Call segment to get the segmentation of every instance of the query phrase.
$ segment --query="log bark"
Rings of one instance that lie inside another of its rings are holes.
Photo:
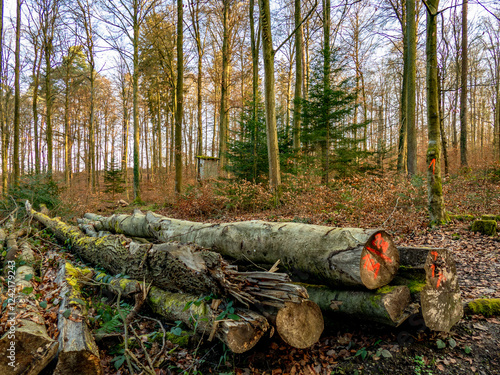
[[[427,258],[430,251],[435,250],[446,250],[441,248],[426,247],[404,246],[398,246],[398,249],[400,257],[400,266],[415,269],[419,269],[424,270]]]
[[[390,326],[397,327],[412,315],[418,311],[418,304],[411,304],[411,298],[409,289],[405,286],[384,287],[373,291],[351,290],[334,290],[324,286],[313,285],[305,284],[311,300],[317,304],[325,315],[338,316],[337,314],[345,315],[356,318],[363,321],[370,321],[382,323]]]
[[[431,330],[449,332],[452,326],[458,322],[463,316],[463,309],[457,275],[456,271],[455,262],[450,252],[445,249],[434,249],[428,253],[425,266],[426,278],[426,284],[421,292],[420,296],[423,316],[426,324]]]
[[[136,211],[133,215],[115,215],[106,218],[95,214],[85,214],[86,219],[95,220],[96,230],[106,230],[131,236],[146,237],[153,237],[161,241],[179,241],[183,243],[195,243],[201,246],[212,249],[227,257],[259,263],[274,264],[278,259],[292,273],[309,282],[318,280],[331,286],[364,286],[370,289],[375,289],[389,283],[397,272],[399,265],[399,253],[391,238],[385,231],[353,228],[334,228],[323,226],[294,223],[273,223],[261,221],[252,221],[221,224],[208,224],[172,219],[149,212],[145,215]]]
[[[61,375],[65,374],[72,375],[76,374],[87,375],[92,375],[103,374],[99,356],[99,351],[94,339],[86,322],[86,318],[87,312],[85,306],[81,304],[82,299],[78,285],[78,279],[84,275],[69,263],[66,263],[61,266],[57,276],[56,281],[61,287],[61,293],[60,295],[62,299],[58,315],[59,343],[59,352],[57,365],[54,371],[54,375]]]
[[[34,298],[30,298],[34,294],[33,292],[27,295],[23,293],[17,293],[15,299],[14,313],[11,320],[16,324],[11,326],[11,330],[7,331],[0,340],[0,352],[4,353],[2,361],[0,361],[0,374],[25,374],[36,375],[40,373],[52,359],[56,356],[58,348],[58,342],[49,337],[47,333],[44,320],[38,309]],[[28,265],[24,265],[16,269],[15,281],[16,289],[20,291],[26,288],[33,288],[33,283],[25,279],[31,279],[35,274],[34,269]],[[14,366],[8,364],[15,363]]]

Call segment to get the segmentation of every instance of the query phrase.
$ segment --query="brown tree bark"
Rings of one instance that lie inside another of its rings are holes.
[[[375,289],[389,283],[397,272],[399,265],[399,254],[389,235],[385,231],[353,228],[334,228],[323,226],[294,223],[274,223],[259,221],[253,221],[219,224],[208,224],[172,219],[149,212],[145,215],[139,212],[132,215],[114,215],[108,218],[90,214],[84,216],[89,219],[98,221],[96,225],[98,230],[108,230],[139,237],[154,237],[161,241],[180,241],[184,243],[195,243],[218,252],[225,256],[241,260],[249,260],[256,263],[274,264],[278,259],[291,272],[308,281],[318,279],[330,285],[357,285]]]

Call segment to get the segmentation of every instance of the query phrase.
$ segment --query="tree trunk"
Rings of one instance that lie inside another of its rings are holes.
[[[439,106],[437,52],[437,14],[439,0],[433,0],[428,3],[427,14],[427,38],[426,43],[427,65],[427,72],[426,76],[427,86],[427,108],[428,130],[428,145],[426,161],[427,165],[428,191],[429,213],[431,223],[436,224],[440,224],[447,221],[447,216],[444,207],[444,203],[441,178],[441,158],[439,112]]]
[[[265,73],[265,98],[267,141],[269,168],[269,181],[271,190],[275,193],[279,193],[278,188],[281,183],[281,179],[279,155],[277,129],[275,103],[274,55],[272,40],[270,10],[269,0],[259,0],[260,13],[261,19],[263,50],[264,67]]]
[[[418,311],[415,305],[410,305],[411,300],[409,288],[405,286],[386,287],[373,291],[347,290],[332,290],[325,286],[309,285],[305,285],[311,300],[319,306],[325,315],[337,316],[337,314],[347,315],[349,318],[354,317],[360,320],[377,322],[396,327],[403,323],[410,316]]]
[[[140,31],[139,18],[139,11],[137,2],[134,2],[132,19],[133,29],[133,74],[132,78],[133,92],[133,151],[133,192],[134,202],[141,203],[140,180],[140,134],[139,111],[139,100],[138,96],[139,84],[139,35]]]
[[[221,88],[221,93],[219,129],[219,166],[221,171],[221,175],[224,177],[225,173],[227,154],[227,150],[229,127],[229,110],[228,106],[229,88],[229,40],[229,0],[223,0],[223,31],[222,54],[222,65]]]
[[[61,266],[57,276],[56,281],[61,287],[61,291],[60,295],[62,299],[60,306],[58,317],[59,341],[59,350],[57,366],[54,371],[54,375],[71,374],[83,374],[94,375],[103,373],[99,356],[99,350],[88,326],[86,322],[87,312],[85,307],[80,303],[81,299],[79,285],[73,281],[84,276],[79,270],[75,268],[69,263],[66,263]],[[69,310],[70,316],[66,315]]]
[[[175,144],[174,148],[175,152],[175,193],[182,193],[182,129],[183,107],[183,89],[184,91],[183,82],[184,69],[183,42],[183,0],[177,0],[177,73],[176,96],[175,127]]]
[[[407,104],[408,66],[407,62],[408,60],[407,56],[408,52],[408,37],[406,19],[406,10],[402,9],[401,23],[403,38],[403,61],[404,63],[403,68],[402,87],[400,101],[400,123],[398,143],[398,149],[397,170],[401,173],[407,173],[407,123],[406,119],[407,113]]]
[[[13,322],[12,328],[4,334],[0,341],[0,351],[5,354],[6,360],[0,362],[0,374],[25,374],[38,375],[56,355],[59,343],[48,336],[43,318],[40,314],[35,302],[36,298],[33,292],[29,294],[17,293],[15,299],[15,311],[11,316],[10,312],[8,322]],[[17,289],[33,288],[32,281],[26,281],[36,275],[32,265],[35,259],[33,251],[27,243],[21,244],[22,251],[18,259],[23,261],[27,264],[17,268],[14,281]],[[7,269],[13,270],[14,260],[6,265]],[[15,366],[8,365],[15,361]],[[14,348],[12,354],[8,349]],[[9,281],[11,273],[9,272]]]
[[[108,230],[139,237],[153,237],[161,241],[179,241],[183,243],[194,243],[221,253],[225,256],[240,260],[249,260],[256,263],[274,264],[278,259],[291,272],[306,280],[318,279],[331,285],[363,285],[370,289],[378,288],[390,282],[398,270],[399,264],[399,254],[389,235],[385,231],[350,228],[334,228],[323,226],[294,223],[272,223],[260,221],[253,221],[219,224],[206,224],[172,219],[149,212],[145,215],[139,212],[132,215],[116,215],[106,218],[87,213],[85,217],[92,220],[100,220],[96,224],[97,229]]]
[[[15,86],[14,118],[14,131],[13,158],[12,162],[13,166],[13,182],[18,187],[21,173],[20,170],[21,168],[19,155],[20,139],[20,131],[19,127],[20,123],[20,50],[21,28],[21,8],[22,0],[17,0],[16,30],[15,55],[15,78],[14,82]]]
[[[422,291],[420,296],[423,315],[426,324],[431,330],[449,332],[452,326],[458,322],[463,316],[463,307],[460,295],[460,290],[456,271],[455,262],[450,252],[442,249],[435,249],[430,251],[427,257],[425,266],[426,278],[426,285]]]
[[[253,130],[252,134],[253,150],[253,166],[252,174],[254,184],[258,176],[257,175],[257,146],[258,124],[257,120],[258,114],[257,115],[258,101],[259,65],[259,43],[260,39],[256,37],[254,18],[254,0],[250,0],[249,7],[249,14],[251,33],[252,70],[252,112]],[[259,29],[257,33],[260,37],[260,22],[259,25]]]
[[[301,0],[294,0],[294,18],[295,28],[297,28],[295,35],[295,51],[296,59],[295,80],[294,103],[293,132],[293,146],[294,152],[297,156],[300,152],[301,120],[301,105],[303,86],[303,67],[302,63],[303,57],[303,37],[301,21]]]
[[[460,149],[461,167],[468,167],[467,151],[468,147],[467,146],[467,85],[468,63],[468,47],[467,18],[468,0],[464,0],[462,4],[462,49],[461,56],[462,60],[461,67],[461,84],[460,107]]]
[[[407,65],[406,94],[406,117],[407,139],[407,170],[409,175],[413,175],[417,173],[417,137],[415,113],[415,93],[416,81],[417,43],[416,39],[417,35],[416,19],[415,4],[415,0],[406,0],[406,17],[407,27],[406,31],[408,44],[408,52],[406,58],[405,65]]]

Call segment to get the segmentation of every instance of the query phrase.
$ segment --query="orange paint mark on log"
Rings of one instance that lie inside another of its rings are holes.
[[[365,261],[363,268],[368,270],[374,272],[374,278],[377,278],[380,268],[380,263],[371,258],[370,254],[367,254],[361,259]]]
[[[436,261],[438,254],[436,251],[432,251],[431,254],[432,256],[433,254],[434,260],[435,261]]]
[[[435,266],[436,265],[432,264],[430,266],[432,270],[432,277],[435,277]]]
[[[388,242],[384,240],[381,233],[377,233],[375,236],[375,238],[373,242],[372,240],[372,245],[379,249],[381,249],[384,254],[388,249],[389,245],[389,243]]]
[[[385,255],[379,251],[367,246],[366,249],[375,255],[376,255],[380,257],[386,261],[386,262],[391,263],[392,263],[392,259],[389,257]]]

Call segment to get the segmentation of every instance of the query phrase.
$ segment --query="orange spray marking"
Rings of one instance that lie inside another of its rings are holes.
[[[382,253],[378,251],[367,246],[367,250],[376,255],[380,257],[389,263],[392,263],[392,259],[389,257],[388,257]]]
[[[439,288],[440,284],[442,280],[445,281],[446,279],[443,280],[444,276],[442,272],[439,272],[439,277],[437,283],[436,288]]]
[[[432,159],[431,163],[429,165],[429,169],[432,165],[433,174],[435,173],[435,169],[436,159]]]
[[[376,247],[380,249],[382,249],[383,254],[384,253],[388,250],[389,244],[388,242],[384,240],[380,232],[375,235],[375,238],[373,242],[372,240],[372,244]]]
[[[436,261],[438,254],[436,251],[432,251],[431,254],[432,255],[434,256],[434,261]]]
[[[371,258],[370,254],[367,254],[361,259],[366,261],[365,262],[363,268],[368,270],[374,272],[374,278],[377,278],[380,268],[380,264],[373,259]]]

